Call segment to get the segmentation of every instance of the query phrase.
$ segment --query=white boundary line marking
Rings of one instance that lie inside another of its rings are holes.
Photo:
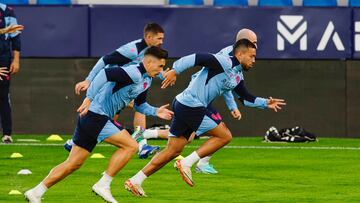
[[[226,146],[223,148],[232,149],[295,149],[316,150],[360,150],[360,147],[351,147],[331,146],[323,146],[315,147],[317,146],[312,147],[302,146]],[[0,146],[63,146],[63,144],[53,143],[16,143],[8,144],[0,143]],[[99,147],[109,147],[113,145],[107,144],[100,144],[96,146]],[[186,148],[197,148],[200,146],[186,146]],[[161,147],[166,147],[162,145]]]

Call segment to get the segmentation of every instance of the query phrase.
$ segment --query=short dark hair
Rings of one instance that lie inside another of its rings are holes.
[[[165,50],[159,47],[155,46],[152,46],[150,47],[145,51],[144,56],[149,55],[153,56],[159,59],[167,59],[168,57],[168,52]]]
[[[149,33],[147,32],[151,32],[155,34],[161,33],[165,33],[164,32],[163,28],[158,24],[153,22],[151,23],[149,23],[145,25],[144,30],[144,34]]]
[[[238,51],[239,49],[244,48],[252,48],[256,49],[256,45],[249,40],[247,39],[241,39],[237,41],[233,46],[233,51],[234,53]]]

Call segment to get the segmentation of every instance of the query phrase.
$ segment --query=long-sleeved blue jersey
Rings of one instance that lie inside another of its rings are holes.
[[[190,107],[206,107],[218,96],[226,92],[233,90],[240,98],[244,105],[252,107],[267,108],[267,99],[259,97],[256,97],[249,93],[245,86],[242,72],[242,68],[236,58],[228,56],[216,54],[193,54],[181,58],[173,63],[173,68],[177,74],[179,74],[186,69],[196,66],[204,66],[201,70],[191,82],[187,88],[181,93],[176,96],[176,99],[183,104]]]
[[[151,86],[152,78],[147,73],[142,63],[139,64],[131,65],[123,67],[109,68],[101,70],[96,76],[87,91],[87,96],[92,102],[89,110],[96,113],[107,116],[111,118],[119,111],[126,107],[134,99],[134,106],[135,110],[143,114],[148,115],[156,116],[157,109],[146,102],[147,90]]]
[[[221,54],[229,56],[233,56],[233,46],[231,45],[229,46],[228,46],[220,50],[217,54]]]
[[[16,33],[4,34],[0,35],[0,61],[5,62],[9,62],[11,58],[12,54],[11,53],[12,50],[20,51],[21,49],[20,33],[18,32],[14,32]],[[16,25],[17,21],[13,8],[6,5],[0,3],[0,28],[4,28],[11,25]]]
[[[140,63],[144,57],[144,54],[148,47],[144,39],[139,39],[128,43],[120,47],[116,50],[115,51],[100,58],[91,71],[86,79],[87,80],[91,82],[100,71],[106,67],[118,66],[121,67],[129,65],[136,64]]]
[[[236,109],[238,109],[238,107],[236,103],[233,95],[231,90],[229,91],[224,92],[223,97],[224,95],[224,100],[229,110],[232,111]],[[217,54],[223,54],[227,56],[233,56],[232,52],[233,50],[233,46],[228,46],[219,51]]]

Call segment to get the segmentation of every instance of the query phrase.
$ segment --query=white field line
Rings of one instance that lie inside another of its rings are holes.
[[[295,149],[316,150],[360,150],[360,147],[350,147],[330,146],[312,147],[296,146],[226,146],[223,148],[230,149]],[[6,144],[0,143],[0,146],[50,146],[63,146],[63,144],[53,143],[18,143]],[[99,147],[109,147],[113,145],[105,144],[100,144],[96,146]],[[188,148],[197,148],[200,146],[185,146]],[[164,147],[166,146],[162,146],[160,147]]]

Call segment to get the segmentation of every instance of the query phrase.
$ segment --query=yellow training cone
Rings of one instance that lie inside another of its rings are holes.
[[[47,139],[47,141],[63,141],[63,140],[60,136],[56,134],[54,134],[50,135]]]
[[[16,190],[12,190],[7,194],[12,195],[21,195],[22,193],[20,191]]]
[[[181,155],[180,155],[176,157],[175,160],[180,160],[185,158]]]
[[[12,154],[11,154],[10,158],[21,158],[24,156],[22,154],[18,153],[14,153]]]
[[[105,158],[105,156],[104,156],[100,153],[95,153],[89,158]]]

